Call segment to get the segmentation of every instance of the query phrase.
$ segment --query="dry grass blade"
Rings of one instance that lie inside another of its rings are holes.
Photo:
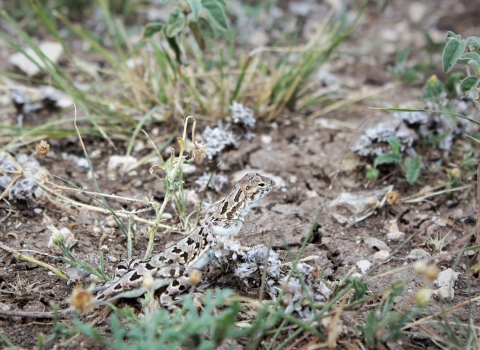
[[[455,192],[469,189],[473,186],[469,185],[465,185],[463,186],[450,189],[446,189],[441,191],[433,191],[436,189],[441,188],[446,186],[448,184],[443,184],[441,185],[431,189],[428,191],[423,191],[423,190],[416,194],[409,197],[399,199],[398,202],[403,203],[415,203],[423,201],[430,197],[431,197],[447,193]]]
[[[63,272],[52,266],[46,263],[21,253],[14,249],[7,246],[2,243],[0,243],[0,249],[2,249],[13,255],[17,260],[22,259],[35,264],[43,267],[49,270],[61,278],[66,280],[70,280],[69,279]]]

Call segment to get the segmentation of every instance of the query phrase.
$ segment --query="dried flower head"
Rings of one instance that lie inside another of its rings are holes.
[[[413,267],[414,267],[415,272],[419,274],[423,274],[426,272],[427,268],[427,261],[425,260],[419,260],[415,262]]]
[[[454,178],[459,178],[461,174],[461,172],[459,168],[453,168],[450,173],[453,179]]]
[[[154,280],[151,274],[148,273],[143,276],[143,286],[148,289],[146,290],[152,291],[153,286],[154,282]]]
[[[399,198],[399,193],[396,191],[392,191],[388,193],[387,192],[386,198],[387,202],[391,205],[395,205]]]
[[[428,304],[430,300],[433,293],[433,291],[432,289],[424,288],[418,291],[415,296],[415,301],[418,307],[419,306],[421,308],[426,307]]]
[[[432,281],[435,280],[440,272],[440,270],[437,265],[433,264],[431,265],[430,265],[426,268],[425,273],[424,273],[427,278]]]
[[[193,269],[189,276],[189,281],[192,286],[195,286],[200,282],[201,278],[201,272],[197,269]]]
[[[70,304],[77,310],[83,313],[86,313],[92,310],[94,304],[92,291],[89,289],[85,289],[81,287],[76,287],[73,291],[70,300]]]
[[[40,157],[43,157],[47,155],[50,149],[50,146],[46,141],[42,140],[36,147],[36,155]]]
[[[190,153],[192,158],[196,164],[199,164],[206,156],[206,145],[200,142],[196,142],[195,139],[192,144],[188,146],[187,145],[186,151]]]

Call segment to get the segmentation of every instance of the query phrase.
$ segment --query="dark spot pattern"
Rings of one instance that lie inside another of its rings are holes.
[[[141,279],[142,276],[140,275],[135,271],[133,275],[131,276],[129,280],[132,282],[137,281],[135,280]]]
[[[176,247],[172,249],[173,254],[174,253],[178,253],[177,254],[182,252],[182,250],[180,248]]]
[[[171,277],[174,277],[176,274],[176,270],[175,269],[171,269],[170,272],[169,271]]]
[[[242,191],[240,190],[238,191],[237,192],[234,198],[234,202],[238,202],[242,193]]]
[[[184,285],[180,285],[179,289],[180,291],[184,291],[186,287]]]
[[[116,286],[115,284],[114,290],[121,290],[122,288],[121,284],[119,282]]]
[[[97,296],[97,300],[101,300],[105,299],[106,295],[104,294],[100,294],[102,295]]]
[[[228,203],[229,202],[225,201],[222,207],[220,214],[223,215],[228,209]]]
[[[188,237],[187,242],[186,240],[187,245],[191,245],[194,244],[194,240],[190,237]]]
[[[152,270],[157,269],[149,263],[148,262],[145,266],[147,270]]]
[[[185,252],[179,256],[181,257],[185,260],[183,261],[188,261],[188,254],[189,253]]]
[[[235,214],[241,206],[242,205],[241,202],[238,202],[237,204],[233,206],[232,210],[227,214],[227,218],[228,220],[232,220]]]
[[[172,286],[175,287],[179,285],[181,283],[177,280],[175,280],[172,282]]]
[[[201,243],[197,242],[195,244],[195,249],[199,249],[200,248],[200,244]]]

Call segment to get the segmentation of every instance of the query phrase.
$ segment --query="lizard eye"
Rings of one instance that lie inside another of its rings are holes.
[[[261,182],[256,185],[260,188],[264,188],[266,186],[265,183]]]

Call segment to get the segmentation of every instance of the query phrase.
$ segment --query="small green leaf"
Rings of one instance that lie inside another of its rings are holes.
[[[211,39],[215,37],[215,32],[212,26],[209,21],[203,18],[200,18],[198,22],[199,27],[202,35],[204,36],[204,41],[206,38],[210,38]]]
[[[396,153],[387,153],[377,157],[374,162],[374,166],[376,167],[377,165],[386,164],[390,164],[394,163],[397,164],[401,162],[402,158],[400,154]]]
[[[392,152],[396,154],[400,154],[400,142],[397,138],[393,137],[389,137],[387,140],[387,141],[391,147],[392,148]]]
[[[180,9],[176,9],[170,13],[169,16],[168,23],[165,29],[165,33],[169,39],[174,37],[184,29],[186,25],[186,20],[185,16],[181,11]]]
[[[186,1],[190,7],[194,16],[195,20],[198,20],[199,18],[201,9],[201,5],[200,0],[186,0]]]
[[[453,38],[455,38],[459,40],[461,40],[461,35],[457,35],[453,32],[451,31],[447,31],[446,38],[447,41]]]
[[[474,60],[470,60],[468,63],[468,64],[472,69],[476,75],[480,75],[480,63]]]
[[[406,179],[409,184],[413,184],[418,178],[420,174],[422,164],[421,161],[421,156],[417,156],[414,158],[410,158],[410,157],[405,160],[406,174]]]
[[[365,176],[368,181],[376,181],[378,178],[380,173],[378,169],[373,168],[369,168],[366,172]]]
[[[466,64],[471,66],[475,73],[475,74],[480,75],[480,69],[479,71],[480,63],[480,56],[478,53],[474,52],[467,52],[459,58],[457,62],[459,63]]]
[[[144,39],[146,39],[150,38],[155,34],[159,32],[163,29],[164,25],[161,23],[150,23],[146,25],[144,29],[144,36],[143,34]]]
[[[480,38],[476,36],[473,36],[466,39],[466,44],[468,51],[472,52],[480,50]]]
[[[201,3],[209,18],[211,22],[212,26],[221,31],[227,31],[228,29],[227,18],[224,10],[225,4],[222,0],[201,0]]]
[[[448,97],[451,98],[457,97],[458,93],[456,89],[456,84],[466,76],[461,72],[454,72],[447,80],[445,84],[445,90],[447,94]]]
[[[469,76],[461,81],[460,86],[460,90],[462,94],[462,95],[466,96],[467,95],[473,90],[477,87],[480,82],[480,78],[476,76]]]
[[[451,38],[447,43],[444,49],[442,56],[442,60],[443,68],[444,72],[449,72],[453,68],[457,61],[463,54],[465,50],[466,46],[465,40],[459,40],[456,38]]]
[[[473,52],[469,52],[464,54],[458,59],[457,63],[468,64],[470,60],[473,60],[479,63],[480,65],[480,55],[477,53]]]
[[[178,64],[182,64],[181,59],[181,52],[180,48],[176,39],[176,37],[168,37],[167,35],[167,41],[170,47],[175,53],[175,57]]]

